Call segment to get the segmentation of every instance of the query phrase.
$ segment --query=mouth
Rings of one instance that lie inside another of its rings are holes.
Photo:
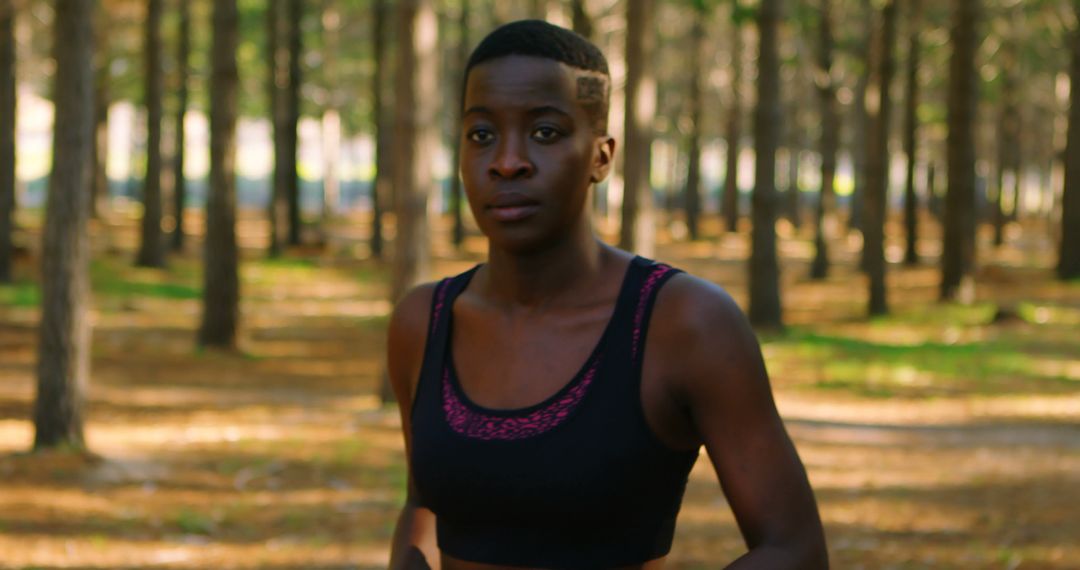
[[[486,208],[493,219],[500,222],[513,222],[523,220],[535,214],[539,209],[539,203],[525,195],[517,192],[502,192],[495,195]]]

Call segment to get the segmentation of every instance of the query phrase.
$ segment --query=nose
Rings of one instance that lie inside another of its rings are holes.
[[[489,174],[492,178],[503,179],[529,178],[534,172],[535,166],[527,155],[525,145],[522,141],[512,140],[516,137],[503,137],[498,145],[489,168]]]

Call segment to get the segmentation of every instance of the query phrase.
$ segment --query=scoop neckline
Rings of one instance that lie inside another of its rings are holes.
[[[624,273],[612,311],[604,328],[589,355],[568,382],[554,393],[537,403],[515,408],[490,408],[477,403],[467,394],[460,382],[453,354],[453,304],[458,296],[466,289],[476,271],[472,271],[455,296],[447,301],[447,332],[446,336],[444,365],[451,388],[463,405],[474,411],[496,417],[514,417],[525,416],[549,406],[558,401],[583,381],[590,371],[599,366],[603,355],[603,350],[612,332],[620,308],[626,301],[628,284],[635,265],[641,257],[635,255],[629,262]],[[480,264],[475,268],[478,269],[484,264]]]

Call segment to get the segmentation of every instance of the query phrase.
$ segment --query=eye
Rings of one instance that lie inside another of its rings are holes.
[[[540,126],[535,129],[532,134],[533,139],[539,142],[554,142],[561,134],[556,128],[549,126]]]
[[[468,131],[466,134],[467,139],[478,144],[486,144],[492,141],[494,134],[491,130],[484,128],[475,128]]]

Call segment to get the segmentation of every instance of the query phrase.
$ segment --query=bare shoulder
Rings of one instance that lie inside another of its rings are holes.
[[[669,379],[678,383],[674,388],[685,395],[699,393],[701,389],[715,390],[733,382],[766,382],[760,348],[755,334],[743,312],[731,296],[720,286],[707,280],[685,273],[678,273],[659,291],[650,324],[649,340],[651,353],[661,360],[663,368],[670,371]]]
[[[399,401],[409,401],[417,380],[428,332],[432,300],[437,283],[433,282],[416,286],[405,294],[397,303],[391,315],[387,333],[387,362],[391,382]]]

